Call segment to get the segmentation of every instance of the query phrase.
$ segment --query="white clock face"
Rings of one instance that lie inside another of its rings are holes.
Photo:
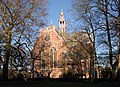
[[[45,41],[49,41],[50,40],[50,36],[47,34],[48,35],[44,35],[44,39]]]

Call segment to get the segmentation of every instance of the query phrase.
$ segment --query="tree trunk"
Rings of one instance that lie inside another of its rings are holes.
[[[118,53],[118,67],[120,70],[120,1],[118,2],[119,4],[119,8],[118,6],[119,11],[118,14],[119,12],[118,17],[118,22],[117,20],[118,24],[117,22],[118,28],[117,26],[118,30],[119,35],[118,36],[119,40],[119,44],[118,48],[119,46]]]
[[[111,43],[110,30],[109,25],[107,11],[108,13],[108,2],[109,1],[105,0],[106,5],[105,8],[106,11],[105,12],[106,23],[106,27],[108,39],[109,52],[109,57],[111,69],[113,68],[112,63],[113,62],[112,59],[112,54],[113,56],[112,51],[112,47]]]
[[[12,34],[10,33],[13,31],[9,30],[8,29],[8,33],[6,37],[6,41],[5,50],[5,54],[4,59],[5,57],[3,67],[3,79],[4,81],[8,80],[8,68],[10,55],[11,43]]]
[[[7,81],[8,79],[8,66],[10,54],[9,56],[9,50],[7,50],[5,56],[5,60],[3,66],[3,81]]]
[[[94,67],[94,56],[91,56],[90,63],[90,76],[92,82],[95,78]]]

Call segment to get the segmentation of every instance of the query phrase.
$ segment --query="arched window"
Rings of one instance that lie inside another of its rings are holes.
[[[60,24],[62,24],[62,21],[60,21]]]
[[[56,48],[54,48],[54,68],[56,68],[57,64],[56,52]]]
[[[51,49],[50,52],[50,68],[54,67],[53,66],[53,49]]]
[[[64,20],[63,23],[64,25]]]
[[[56,52],[56,48],[54,46],[50,51],[50,67],[52,68],[56,68],[57,64]]]

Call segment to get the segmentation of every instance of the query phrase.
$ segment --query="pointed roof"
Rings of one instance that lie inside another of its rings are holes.
[[[50,24],[52,27],[53,24],[52,19]]]
[[[64,14],[63,9],[61,9],[60,18],[64,18]]]

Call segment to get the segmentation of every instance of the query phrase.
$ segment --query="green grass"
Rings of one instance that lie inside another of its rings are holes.
[[[120,83],[117,83],[113,82],[115,83],[103,82],[92,83],[88,82],[65,82],[51,81],[30,81],[28,82],[0,82],[0,87],[120,87]]]

